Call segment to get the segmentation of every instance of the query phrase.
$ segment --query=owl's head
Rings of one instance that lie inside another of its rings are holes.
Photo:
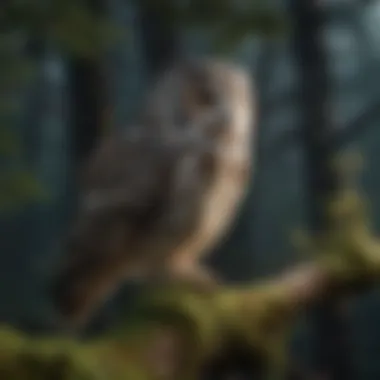
[[[242,134],[246,135],[251,127],[253,102],[251,80],[246,72],[239,66],[221,61],[209,59],[193,59],[178,63],[168,70],[159,78],[148,102],[148,114],[155,120],[153,124],[164,129],[184,131],[188,128],[197,129],[200,134],[219,136]]]

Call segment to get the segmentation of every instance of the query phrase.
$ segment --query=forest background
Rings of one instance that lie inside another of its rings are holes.
[[[358,149],[366,161],[361,183],[370,202],[375,226],[380,228],[380,174],[378,170],[380,135],[380,10],[380,1],[341,0],[316,2],[259,0],[234,2],[226,0],[193,1],[105,0],[5,0],[0,6],[0,148],[1,165],[0,188],[0,320],[30,331],[51,331],[51,304],[46,295],[46,286],[60,252],[60,240],[75,209],[77,190],[75,182],[77,168],[99,138],[111,128],[125,128],[133,119],[152,80],[171,60],[184,54],[216,54],[241,63],[253,74],[259,94],[259,136],[256,147],[257,161],[250,192],[232,231],[216,251],[211,263],[232,283],[253,280],[273,273],[302,259],[292,245],[292,234],[297,227],[322,228],[320,194],[323,190],[323,149],[310,141],[317,135],[305,131],[328,131],[331,151]],[[380,305],[376,291],[357,300],[349,299],[332,307],[315,310],[299,324],[294,343],[295,356],[307,367],[314,368],[327,365],[344,379],[378,379],[380,375],[379,355],[380,351]],[[114,316],[128,300],[129,292],[121,293],[100,319],[101,329],[112,326]],[[324,355],[330,349],[340,355]]]

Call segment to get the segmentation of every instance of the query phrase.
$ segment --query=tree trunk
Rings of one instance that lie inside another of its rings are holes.
[[[102,132],[104,124],[104,113],[106,106],[105,96],[106,91],[102,74],[101,64],[98,60],[81,58],[72,58],[69,64],[69,74],[71,91],[72,119],[71,125],[72,131],[73,163],[77,168],[87,156],[95,144]]]
[[[75,215],[75,211],[78,205],[78,182],[80,179],[80,172],[84,162],[103,134],[106,126],[106,113],[108,106],[106,79],[101,56],[87,57],[73,56],[69,58],[67,66],[68,70],[69,102],[70,100],[68,124],[69,132],[69,146],[71,147],[69,169],[68,176],[69,180],[67,184],[66,198],[62,205],[62,211],[65,222],[69,225]],[[86,4],[90,12],[94,13],[96,16],[103,17],[106,10],[105,2],[102,0],[87,0]],[[99,316],[94,322],[94,324],[104,324],[102,319],[105,318],[101,312]]]
[[[101,57],[97,56],[89,58],[77,57],[72,57],[69,62],[69,84],[71,92],[72,132],[73,156],[75,165],[80,165],[93,148],[103,129],[105,120],[104,118],[107,105],[107,90],[102,66]],[[96,16],[102,18],[106,10],[106,3],[102,0],[84,0],[88,10]]]
[[[138,27],[141,34],[143,53],[148,76],[153,78],[162,70],[179,56],[180,49],[180,45],[178,36],[180,31],[176,30],[173,23],[167,16],[160,6],[159,2],[145,1],[138,1],[139,18],[138,19],[139,23]]]
[[[89,58],[79,57],[70,57],[68,64],[68,76],[70,96],[70,114],[69,123],[72,152],[71,156],[73,171],[71,175],[76,178],[79,169],[103,132],[105,119],[105,113],[107,106],[107,92],[104,74],[100,57],[93,57]],[[90,11],[99,16],[103,16],[105,9],[103,0],[88,0],[87,5]],[[76,201],[77,189],[72,187],[70,192],[73,199]]]
[[[304,125],[302,133],[305,149],[305,175],[307,187],[310,223],[313,231],[317,234],[323,233],[329,226],[329,219],[327,215],[327,203],[336,191],[339,185],[337,174],[333,169],[331,163],[334,152],[332,133],[333,129],[329,96],[329,80],[327,70],[327,59],[322,44],[321,29],[322,12],[316,1],[290,0],[290,7],[294,20],[294,48],[300,71],[304,117]],[[348,333],[345,318],[342,312],[342,303],[333,298],[322,302],[317,308],[315,316],[317,371],[321,378],[335,380],[348,380],[353,378],[352,361],[350,349],[347,340]]]

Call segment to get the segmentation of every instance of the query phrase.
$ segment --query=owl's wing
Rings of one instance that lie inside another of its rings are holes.
[[[210,161],[207,149],[190,137],[161,139],[140,133],[112,136],[100,146],[89,160],[83,175],[82,198],[77,220],[69,239],[64,262],[53,286],[52,296],[61,313],[74,322],[80,324],[110,294],[116,290],[126,273],[130,271],[137,259],[151,267],[153,263],[159,265],[171,252],[192,230],[197,224],[199,214],[202,208],[202,196],[205,187],[210,180]]]
[[[108,210],[119,210],[124,213],[125,218],[131,223],[135,222],[134,217],[141,223],[146,219],[146,223],[153,225],[154,223],[173,222],[178,229],[180,221],[186,224],[186,220],[190,215],[184,215],[180,208],[186,208],[179,200],[187,200],[186,205],[191,204],[193,208],[197,206],[195,200],[199,198],[199,194],[210,178],[209,174],[211,151],[200,138],[182,133],[175,137],[171,136],[167,138],[147,135],[142,132],[132,132],[112,137],[97,149],[90,160],[84,175],[82,205],[83,211],[97,213]]]
[[[127,211],[129,207],[131,212],[143,213],[145,208],[149,207],[156,196],[163,191],[165,173],[170,169],[170,163],[167,159],[167,154],[164,149],[140,135],[131,135],[114,136],[107,140],[96,150],[90,159],[84,173],[82,191],[82,206],[84,211],[97,213],[107,209],[113,209],[121,207]]]

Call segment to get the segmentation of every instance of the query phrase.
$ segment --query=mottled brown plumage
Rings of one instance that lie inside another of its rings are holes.
[[[197,60],[176,65],[161,76],[147,99],[143,116],[138,123],[138,127],[117,133],[102,142],[90,158],[83,177],[82,198],[76,222],[68,239],[65,262],[54,285],[54,299],[61,313],[72,323],[83,323],[95,309],[129,277],[179,279],[196,284],[213,284],[213,277],[207,269],[201,266],[200,261],[221,238],[233,220],[246,188],[252,157],[253,110],[254,102],[248,77],[239,67],[212,60]]]

